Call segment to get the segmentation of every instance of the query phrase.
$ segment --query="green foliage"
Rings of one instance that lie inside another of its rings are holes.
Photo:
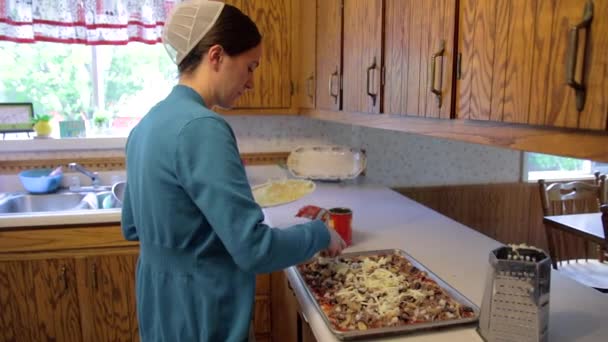
[[[46,43],[36,44],[19,44],[3,42],[0,45],[0,67],[2,74],[0,81],[0,101],[11,102],[33,102],[35,113],[47,113],[61,115],[69,120],[79,116],[89,105],[91,100],[90,51],[82,46]]]
[[[32,119],[32,123],[35,124],[38,122],[47,122],[51,120],[52,118],[52,116],[50,115],[45,114],[41,115],[37,115],[33,118]]]
[[[579,170],[582,168],[584,160],[577,159],[571,158],[560,157],[549,155],[533,153],[529,153],[528,156],[528,167],[530,171],[555,171],[559,170],[570,171]]]
[[[128,108],[134,102],[146,103],[150,101],[147,95],[150,89],[164,84],[175,83],[172,79],[176,69],[161,46],[152,47],[148,45],[138,44],[129,44],[121,47],[102,46],[98,47],[98,52],[102,55],[109,57],[108,66],[104,71],[105,81],[105,108],[112,113],[119,113],[123,116],[129,116],[133,115]],[[124,110],[128,113],[120,113]]]
[[[33,102],[35,113],[46,113],[60,120],[77,120],[88,119],[108,121],[115,115],[128,116],[140,116],[147,111],[146,106],[151,106],[167,94],[167,86],[175,83],[175,68],[160,45],[154,46],[133,43],[123,46],[96,46],[98,58],[98,70],[102,77],[104,84],[106,119],[96,119],[92,75],[92,47],[83,45],[51,43],[19,44],[8,42],[0,42],[0,69],[2,73],[0,80],[0,102]],[[134,113],[135,109],[141,109],[140,113]]]

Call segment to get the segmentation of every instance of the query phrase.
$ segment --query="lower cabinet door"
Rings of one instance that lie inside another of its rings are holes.
[[[51,258],[47,259],[19,260],[0,261],[0,341],[82,341],[79,306],[75,270],[75,264],[73,258]]]
[[[136,314],[135,289],[135,270],[137,258],[137,253],[124,254],[78,257],[76,262],[81,312],[83,340],[94,342],[117,341],[138,341],[138,326]]]

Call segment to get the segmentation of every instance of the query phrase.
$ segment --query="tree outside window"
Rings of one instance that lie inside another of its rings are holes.
[[[39,42],[34,44],[20,44],[0,41],[0,102],[33,102],[35,114],[47,114],[53,116],[54,121],[85,120],[92,125],[100,125],[106,128],[102,135],[112,135],[125,136],[129,130],[150,108],[167,95],[177,80],[177,69],[166,53],[162,45],[150,45],[138,43],[116,46],[92,46]]]

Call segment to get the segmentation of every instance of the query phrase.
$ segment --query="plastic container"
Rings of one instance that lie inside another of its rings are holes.
[[[23,186],[28,192],[36,194],[40,194],[49,193],[57,190],[61,183],[63,177],[63,173],[59,173],[52,176],[48,175],[54,170],[50,169],[33,169],[29,170],[26,170],[19,173],[19,178]]]

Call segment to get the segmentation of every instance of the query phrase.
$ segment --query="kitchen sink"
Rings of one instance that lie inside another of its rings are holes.
[[[50,212],[74,210],[90,210],[119,207],[112,199],[112,193],[108,191],[90,192],[77,193],[69,192],[39,195],[35,195],[26,193],[16,193],[4,194],[0,196],[0,214],[30,213],[37,212]]]

